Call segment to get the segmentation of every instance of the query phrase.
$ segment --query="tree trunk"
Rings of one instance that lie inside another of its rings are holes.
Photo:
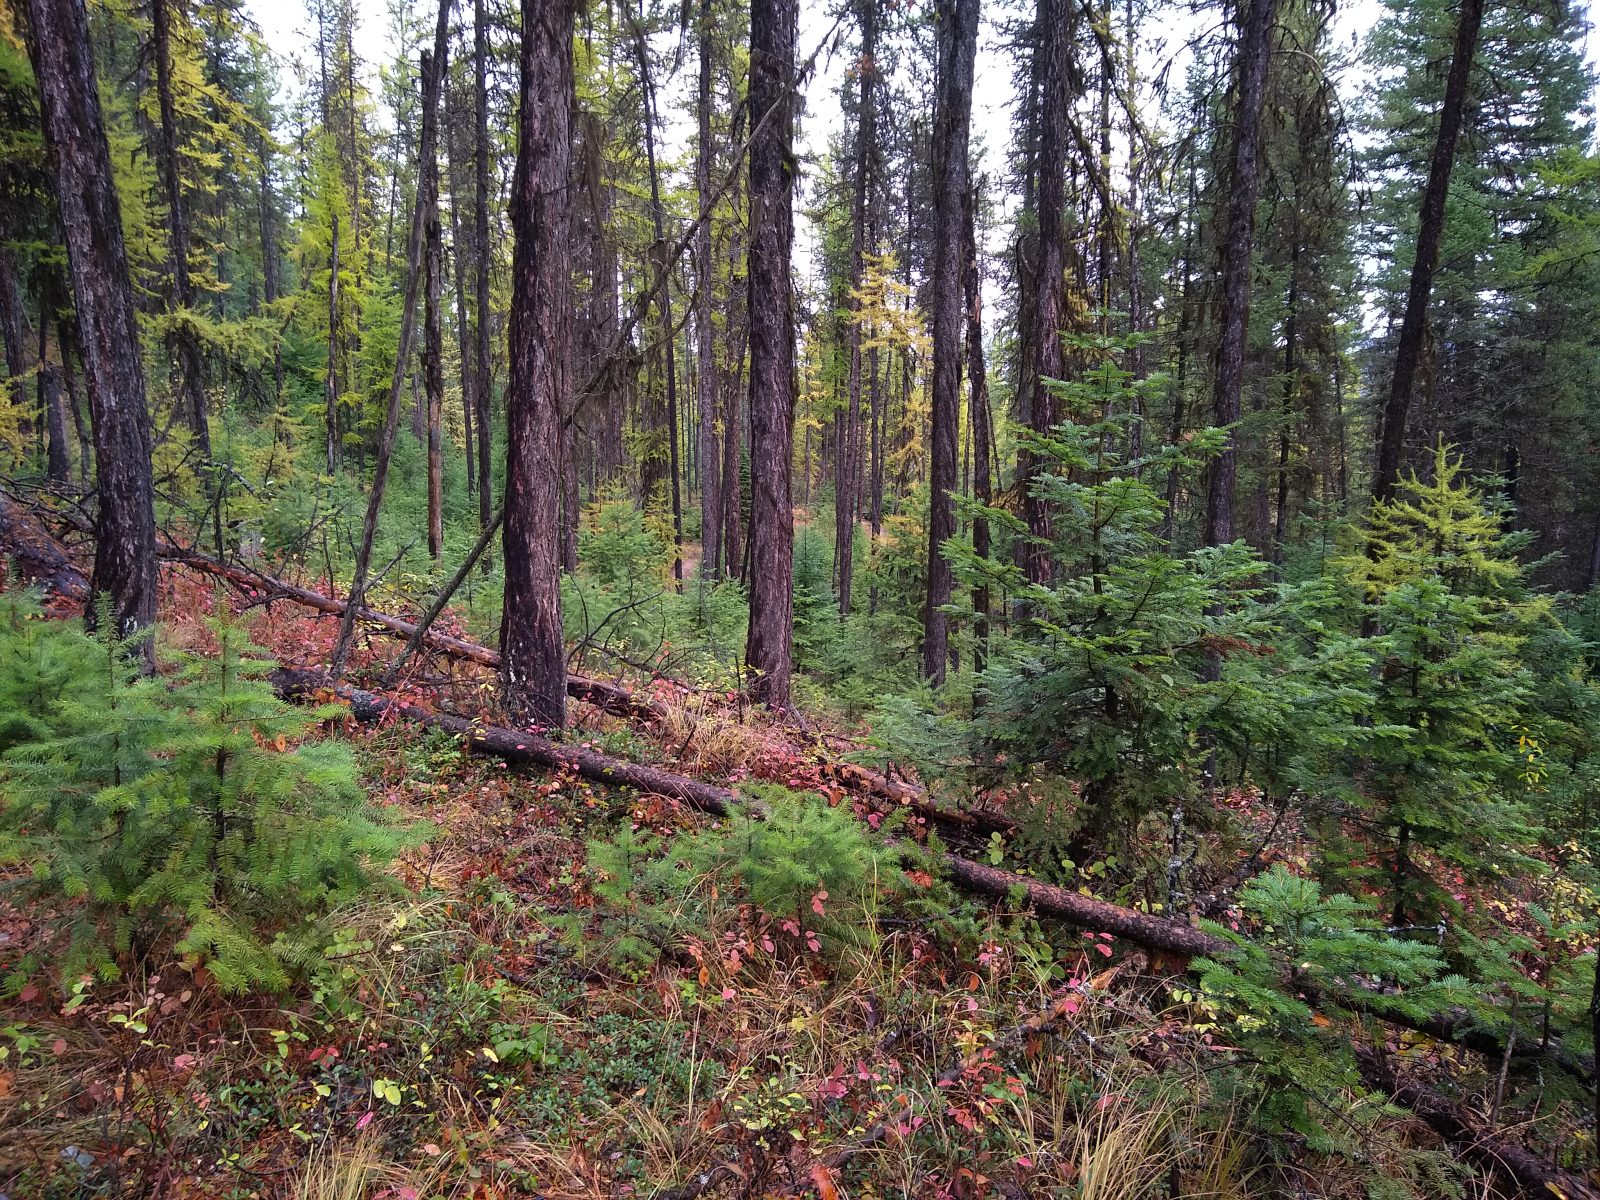
[[[732,316],[739,326],[738,332],[729,338],[732,345],[729,356],[733,369],[724,386],[722,465],[723,495],[723,535],[725,572],[731,578],[743,578],[744,548],[743,451],[743,424],[747,415],[742,401],[744,397],[744,363],[748,334],[744,323],[735,312]]]
[[[1294,403],[1298,388],[1297,376],[1299,273],[1299,241],[1296,227],[1291,248],[1290,276],[1285,321],[1285,342],[1283,362],[1284,380],[1281,404],[1282,427],[1279,434],[1276,492],[1276,509],[1272,553],[1273,561],[1282,564],[1286,548],[1288,528],[1290,450]]]
[[[19,412],[26,411],[26,388],[24,378],[27,370],[22,299],[17,279],[14,259],[10,250],[0,245],[0,333],[13,403]]]
[[[189,263],[189,227],[187,205],[179,164],[180,149],[172,84],[171,17],[170,0],[151,0],[152,31],[161,137],[160,171],[167,202],[171,261],[173,273],[172,314],[178,321],[170,336],[170,345],[179,369],[183,412],[202,458],[210,459],[210,444],[200,350],[193,326],[193,296]]]
[[[963,212],[963,280],[967,309],[966,346],[973,473],[972,482],[974,499],[985,507],[993,503],[993,476],[991,469],[994,445],[983,340],[982,319],[981,271],[976,234],[978,191],[976,183],[967,190]],[[992,596],[986,581],[974,589],[973,606],[976,616],[974,631],[974,671],[982,672],[986,664]],[[972,522],[973,555],[981,561],[987,560],[991,552],[991,533],[988,520],[978,515]]]
[[[1032,301],[1028,308],[1032,351],[1029,424],[1036,433],[1045,434],[1058,422],[1058,403],[1044,380],[1060,378],[1064,372],[1061,334],[1065,318],[1064,178],[1070,119],[1069,64],[1073,19],[1065,0],[1038,0],[1036,27],[1040,103],[1036,179],[1037,244]],[[1041,467],[1034,452],[1019,454],[1025,520],[1031,537],[1022,562],[1029,581],[1047,583],[1054,573],[1051,552],[1052,516],[1048,502],[1034,494],[1032,482]]]
[[[1271,33],[1277,0],[1242,0],[1247,6],[1240,14],[1241,27],[1237,58],[1234,133],[1227,177],[1227,196],[1219,281],[1221,293],[1214,403],[1214,424],[1229,427],[1239,420],[1248,320],[1256,199],[1258,190],[1261,117],[1271,49]],[[1234,541],[1234,488],[1237,469],[1237,438],[1230,430],[1223,449],[1210,470],[1204,545],[1215,546]]]
[[[71,462],[59,369],[48,358],[47,333],[49,326],[41,312],[38,359],[38,405],[45,418],[48,476],[51,480],[64,483],[70,478]]]
[[[859,303],[855,296],[862,284],[868,212],[872,203],[872,170],[877,153],[874,87],[877,77],[876,56],[878,0],[859,0],[859,20],[862,38],[861,54],[857,69],[859,77],[857,123],[851,221],[851,252],[849,274],[851,320],[848,324],[848,397],[841,419],[835,492],[836,524],[835,532],[839,613],[846,617],[851,613],[855,538],[859,519],[861,480],[861,415],[863,352],[863,329]]]
[[[954,505],[960,418],[960,361],[963,349],[963,214],[969,189],[968,148],[979,0],[939,0],[935,12],[938,45],[937,106],[933,135],[934,241],[933,255],[932,374],[929,535],[923,645],[923,676],[936,687],[944,682],[949,655],[949,618],[942,608],[951,601],[952,571],[942,547],[956,532]]]
[[[750,614],[745,664],[753,674],[751,694],[773,707],[787,707],[791,696],[793,604],[792,581],[793,521],[790,480],[795,400],[795,332],[792,305],[791,253],[793,232],[793,81],[798,12],[797,0],[752,0],[749,99],[753,120],[762,122],[753,132],[750,145],[749,335],[752,505],[751,524]]]
[[[466,284],[471,264],[470,248],[463,236],[460,215],[465,202],[461,176],[460,127],[458,122],[454,130],[455,135],[449,143],[449,175],[451,186],[451,244],[453,255],[452,281],[456,316],[456,328],[461,384],[467,495],[470,500],[476,495],[476,453],[474,428],[475,396],[471,330],[466,293]]]
[[[714,420],[718,392],[712,308],[714,270],[712,256],[711,221],[708,216],[699,225],[695,241],[697,288],[695,317],[697,346],[697,385],[702,533],[701,573],[710,579],[721,575],[722,533],[722,473]],[[713,156],[711,120],[714,33],[711,0],[699,0],[699,65],[696,103],[698,128],[695,181],[699,210],[708,214],[712,202],[711,167]]]
[[[422,165],[427,194],[424,263],[424,333],[422,355],[422,370],[426,406],[428,552],[436,568],[441,564],[443,545],[442,490],[443,481],[442,428],[444,382],[443,377],[442,287],[443,255],[442,228],[438,202],[440,177],[436,141],[433,153]],[[441,77],[445,74],[445,63],[442,58],[435,69]]]
[[[279,297],[278,256],[274,215],[274,200],[271,181],[271,151],[267,137],[263,135],[258,138],[259,177],[258,182],[258,215],[262,268],[263,299],[266,307],[272,309]],[[284,372],[281,329],[273,338],[274,376],[274,404],[281,402],[283,396]]]
[[[121,635],[133,635],[155,621],[158,593],[151,453],[140,342],[122,232],[120,208],[105,135],[84,0],[27,0],[29,54],[39,86],[42,123],[65,241],[92,413],[98,483],[95,560],[91,581],[93,594],[107,596]],[[153,666],[153,642],[145,638],[143,656]],[[92,598],[86,615],[92,623],[96,612]]]
[[[79,399],[76,377],[73,365],[74,347],[68,336],[66,322],[58,315],[56,319],[57,341],[60,353],[66,403],[71,415],[77,438],[79,475],[81,482],[87,484],[90,477],[90,461],[92,456],[93,440],[84,416],[83,409]]]
[[[430,208],[437,202],[432,192],[435,179],[425,170],[425,164],[436,161],[437,107],[443,77],[447,69],[449,0],[440,0],[433,53],[423,53],[421,75],[423,102],[418,160],[418,179],[407,252],[407,270],[396,359],[390,389],[357,556],[347,612],[340,627],[333,651],[331,669],[336,678],[342,673],[354,631],[355,614],[363,600],[374,540],[399,420],[401,395],[414,340],[417,301]]]
[[[474,34],[474,176],[475,188],[474,231],[476,367],[475,371],[478,497],[480,528],[487,528],[493,511],[492,482],[492,413],[493,381],[490,330],[490,213],[487,72],[490,51],[484,0],[473,0]],[[483,570],[490,570],[491,555],[484,555]]]
[[[336,470],[341,459],[339,433],[337,363],[338,335],[339,247],[340,230],[338,216],[334,214],[331,221],[330,274],[329,282],[327,368],[325,387],[326,470],[331,476]]]
[[[651,258],[657,262],[661,275],[659,300],[660,338],[664,361],[670,499],[674,540],[673,577],[681,586],[683,537],[681,488],[680,435],[676,383],[675,340],[671,296],[671,263],[667,259],[668,248],[665,236],[663,207],[655,148],[656,104],[645,35],[637,20],[632,15],[637,64],[643,93],[644,127],[654,241]]]
[[[1462,0],[1457,22],[1452,59],[1439,120],[1439,126],[1421,206],[1414,259],[1389,392],[1382,415],[1373,493],[1375,500],[1388,500],[1397,484],[1403,453],[1407,414],[1424,344],[1433,279],[1438,263],[1448,190],[1466,107],[1468,83],[1483,16],[1483,0]]]
[[[547,0],[523,6],[518,153],[511,202],[515,242],[509,340],[505,516],[503,543],[505,583],[501,633],[503,700],[516,719],[560,729],[565,719],[565,665],[559,585],[560,422],[565,407],[570,404],[570,197],[571,113],[576,101],[572,55],[574,0]]]

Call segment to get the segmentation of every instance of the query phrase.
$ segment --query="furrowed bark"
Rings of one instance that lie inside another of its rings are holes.
[[[93,417],[98,501],[95,563],[90,585],[94,594],[108,596],[120,633],[129,637],[155,621],[158,593],[150,435],[140,345],[117,195],[103,122],[84,0],[27,0],[28,50],[39,86],[41,117],[64,232],[82,355]],[[153,645],[146,638],[143,653],[153,667]],[[92,600],[86,614],[92,623],[95,614]]]
[[[559,729],[565,721],[565,660],[559,587],[560,453],[562,416],[571,401],[570,193],[571,121],[575,87],[572,55],[574,0],[549,0],[523,8],[519,145],[511,201],[515,240],[509,340],[509,373],[503,539],[505,583],[501,639],[502,702],[521,720]]]
[[[926,589],[923,618],[923,677],[935,686],[944,683],[949,656],[949,617],[944,608],[951,600],[953,573],[943,553],[944,543],[956,534],[954,504],[960,417],[959,385],[963,310],[962,241],[964,199],[969,189],[968,146],[978,21],[978,0],[941,0],[935,10],[938,46],[938,104],[933,135],[935,228],[932,339],[933,345],[930,468],[930,503]]]
[[[1220,273],[1221,302],[1214,396],[1214,423],[1229,427],[1239,420],[1249,308],[1256,199],[1259,188],[1261,121],[1271,49],[1271,33],[1277,0],[1245,0],[1237,59],[1237,93]],[[1230,430],[1224,448],[1210,468],[1204,544],[1211,546],[1226,544],[1234,540],[1234,492],[1237,469],[1236,436]]]
[[[749,101],[752,112],[773,111],[773,119],[753,131],[750,147],[749,337],[752,501],[749,576],[750,614],[745,660],[752,675],[751,692],[760,700],[777,709],[789,706],[792,663],[793,592],[792,587],[793,517],[790,481],[795,400],[795,332],[792,302],[793,175],[792,148],[794,109],[792,85],[798,17],[797,0],[752,0]]]

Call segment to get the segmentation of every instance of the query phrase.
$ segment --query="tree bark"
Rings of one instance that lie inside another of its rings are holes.
[[[258,137],[257,151],[259,162],[258,193],[258,216],[262,269],[263,300],[266,307],[272,309],[279,297],[278,252],[275,228],[274,199],[271,180],[271,143],[264,133]],[[273,338],[274,378],[273,404],[281,402],[283,396],[284,368],[281,329]]]
[[[42,123],[65,240],[92,414],[97,474],[96,553],[90,588],[108,599],[120,634],[130,637],[154,623],[158,596],[150,436],[139,336],[123,238],[120,208],[105,134],[84,0],[27,0],[28,48],[39,87]],[[147,637],[142,644],[146,662],[153,666],[153,642]],[[96,610],[91,599],[86,615],[92,624]]]
[[[969,189],[968,148],[978,20],[978,0],[938,0],[935,10],[938,49],[937,106],[933,135],[934,232],[929,536],[923,633],[923,676],[936,687],[944,683],[949,655],[949,617],[943,610],[951,601],[952,569],[943,552],[945,542],[956,535],[954,504],[960,419],[960,361],[963,350],[963,214]]]
[[[854,295],[862,285],[867,238],[867,215],[872,203],[873,168],[877,153],[875,84],[877,80],[877,0],[858,0],[862,43],[858,71],[858,105],[851,222],[851,254],[849,266],[850,307],[852,318],[848,324],[848,395],[841,425],[835,488],[836,528],[835,532],[839,613],[848,617],[852,608],[854,544],[860,509],[862,444],[861,414],[864,332],[859,302]]]
[[[1037,245],[1031,302],[1027,310],[1032,350],[1029,426],[1038,434],[1047,434],[1059,421],[1057,399],[1044,381],[1064,375],[1062,335],[1065,318],[1064,180],[1070,117],[1069,63],[1073,18],[1066,0],[1038,0],[1036,26],[1040,104],[1036,178]],[[1030,540],[1025,548],[1023,565],[1028,580],[1046,584],[1053,576],[1051,506],[1034,492],[1033,482],[1041,467],[1037,455],[1025,450],[1019,457],[1024,513]]]
[[[488,29],[484,0],[473,0],[474,34],[474,176],[475,187],[474,232],[476,369],[477,480],[480,527],[487,529],[493,509],[491,416],[493,391],[493,381],[490,330],[490,214],[487,76],[489,52]],[[490,567],[490,557],[486,555],[482,563],[486,572]]]
[[[574,0],[547,0],[523,6],[519,143],[512,197],[512,221],[515,240],[509,343],[505,516],[503,539],[505,583],[501,635],[503,701],[518,720],[560,729],[565,719],[565,664],[559,584],[559,455],[561,414],[570,403],[570,197],[571,113],[576,101],[572,55]]]
[[[695,241],[697,288],[695,313],[701,510],[702,575],[712,579],[721,575],[722,535],[722,467],[714,420],[718,392],[712,305],[714,273],[710,221],[700,222]],[[711,204],[711,168],[713,153],[711,118],[711,97],[714,57],[712,0],[700,0],[697,31],[699,59],[696,103],[698,139],[695,170],[696,193],[700,210],[706,212]]]
[[[1451,61],[1434,149],[1421,205],[1415,254],[1390,387],[1382,415],[1373,493],[1375,501],[1388,500],[1397,484],[1403,453],[1407,414],[1425,340],[1432,283],[1438,264],[1448,191],[1466,106],[1471,69],[1483,17],[1484,0],[1461,0]]]
[[[1237,57],[1234,138],[1230,154],[1219,284],[1221,290],[1213,420],[1217,426],[1231,426],[1239,420],[1248,321],[1256,200],[1258,192],[1261,118],[1271,51],[1271,35],[1277,0],[1241,0],[1247,6],[1240,14],[1241,29]],[[1234,491],[1237,468],[1237,439],[1230,429],[1223,448],[1210,470],[1204,543],[1211,547],[1234,541]]]
[[[424,333],[421,363],[426,404],[428,552],[436,568],[440,565],[443,549],[443,461],[442,428],[444,386],[442,356],[443,351],[442,304],[443,240],[438,198],[440,181],[436,140],[431,157],[421,165],[427,192],[424,264]],[[441,78],[435,92],[442,90],[442,79],[446,72],[446,64],[441,58],[435,69]]]
[[[471,249],[462,232],[461,214],[465,201],[461,175],[461,129],[458,121],[453,130],[448,159],[451,188],[450,231],[453,259],[452,280],[456,318],[456,328],[461,384],[467,495],[470,501],[476,494],[476,451],[474,421],[476,404],[471,331],[466,285],[471,270]]]
[[[57,482],[65,482],[70,478],[71,464],[60,372],[56,365],[49,361],[47,335],[49,324],[41,313],[39,337],[38,366],[38,405],[45,418],[48,478]]]
[[[676,383],[675,336],[671,297],[671,264],[666,258],[668,249],[664,230],[664,214],[655,146],[656,102],[645,35],[639,19],[629,15],[633,25],[636,59],[642,90],[645,142],[654,238],[652,258],[657,260],[662,282],[659,294],[660,339],[664,362],[670,501],[673,523],[673,577],[681,586],[683,540],[680,447],[680,428]]]
[[[965,193],[963,211],[963,282],[967,307],[966,346],[973,472],[972,483],[976,503],[987,507],[993,503],[993,475],[991,471],[994,446],[982,328],[982,278],[976,234],[978,190],[976,182]],[[982,672],[986,664],[992,595],[986,580],[974,589],[974,671]],[[991,533],[988,520],[980,515],[972,520],[973,555],[983,563],[991,554]]]
[[[790,481],[795,400],[795,332],[792,305],[793,173],[792,143],[794,116],[792,88],[798,15],[797,0],[752,0],[749,100],[752,113],[774,112],[752,135],[750,154],[749,338],[752,502],[751,523],[750,613],[745,665],[752,673],[751,694],[773,707],[787,707],[791,699],[793,605],[792,578],[793,519]]]
[[[417,301],[430,208],[437,202],[432,192],[434,182],[424,165],[436,161],[438,99],[447,65],[449,0],[440,0],[433,53],[423,53],[421,76],[423,99],[418,160],[418,185],[408,243],[406,284],[402,301],[400,332],[385,417],[374,466],[374,474],[358,547],[348,609],[334,645],[331,668],[335,676],[342,673],[354,631],[354,615],[363,601],[373,545],[399,420],[401,395],[414,340]]]
[[[19,411],[26,411],[26,388],[24,378],[27,370],[22,297],[16,274],[15,261],[9,248],[0,245],[0,341],[3,345],[5,360],[13,403]]]
[[[198,341],[193,326],[193,296],[189,259],[189,220],[179,161],[181,150],[177,128],[172,78],[172,0],[151,0],[152,30],[161,139],[160,170],[167,201],[173,288],[171,317],[177,322],[168,339],[179,368],[183,413],[203,459],[211,458],[202,362]]]
[[[326,470],[331,475],[335,472],[342,456],[339,435],[337,361],[338,335],[339,248],[340,228],[336,212],[331,221],[330,272],[329,279],[327,369],[324,393],[325,414]]]

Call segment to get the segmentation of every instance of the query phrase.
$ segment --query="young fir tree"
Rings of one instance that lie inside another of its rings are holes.
[[[217,652],[185,657],[175,678],[140,677],[128,643],[104,632],[96,638],[64,623],[43,621],[21,601],[12,598],[0,624],[0,658],[10,669],[0,695],[0,737],[7,743],[0,761],[0,861],[28,866],[34,895],[61,905],[67,946],[60,971],[64,979],[86,971],[107,974],[165,948],[200,957],[225,989],[280,988],[320,949],[316,922],[334,904],[357,895],[411,838],[394,820],[366,804],[349,747],[334,741],[301,744],[301,739],[337,710],[294,707],[276,698],[242,629],[226,616],[209,621]]]
[[[1526,658],[1529,635],[1551,614],[1549,601],[1528,589],[1529,566],[1516,558],[1528,539],[1505,530],[1503,513],[1469,482],[1463,462],[1441,441],[1434,450],[1430,478],[1403,478],[1392,499],[1376,503],[1362,524],[1360,546],[1334,563],[1359,589],[1379,632],[1370,640],[1375,669],[1368,729],[1349,768],[1355,809],[1349,814],[1378,845],[1394,924],[1435,919],[1453,905],[1440,880],[1446,867],[1480,875],[1528,842],[1524,789],[1517,785],[1517,727],[1525,721],[1535,691]]]

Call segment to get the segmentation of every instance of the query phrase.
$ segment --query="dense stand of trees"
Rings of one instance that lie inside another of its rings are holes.
[[[504,576],[506,699],[531,720],[562,719],[560,575],[578,568],[585,506],[624,496],[671,529],[675,588],[742,584],[750,609],[743,660],[754,695],[786,707],[795,669],[796,537],[831,533],[830,601],[842,622],[910,608],[902,651],[934,685],[983,665],[989,636],[1031,616],[1003,595],[1002,562],[1041,586],[1058,574],[1069,498],[1036,482],[1059,424],[1126,416],[1114,442],[1134,473],[1159,471],[1170,548],[1247,541],[1284,572],[1330,522],[1387,497],[1441,435],[1500,483],[1551,584],[1586,588],[1600,569],[1595,440],[1594,188],[1580,22],[1558,5],[1395,4],[1351,60],[1318,4],[1242,0],[1176,60],[1161,6],[947,2],[914,11],[865,0],[840,4],[826,45],[800,46],[798,11],[784,0],[571,8],[480,0],[399,14],[394,63],[361,63],[350,0],[313,0],[310,54],[291,69],[271,57],[236,6],[160,0],[124,12],[29,0],[3,63],[4,122],[31,137],[8,141],[0,248],[0,329],[11,386],[2,427],[16,463],[60,484],[92,478],[101,533],[96,581],[129,627],[152,619],[155,503],[226,549],[225,511],[265,485],[240,455],[240,430],[267,428],[312,503],[306,536],[274,536],[361,597],[384,564],[375,561],[405,397],[427,482],[418,548],[439,575],[504,511],[503,546],[480,561]],[[1012,139],[1000,146],[970,135],[979,43],[1016,64]],[[1089,364],[1074,338],[1123,337],[1117,363],[1135,383],[1121,413],[1088,411],[1072,389]],[[831,141],[806,158],[797,139],[801,110],[817,105],[813,49],[833,64],[839,110]],[[1203,437],[1208,424],[1225,429],[1203,472],[1143,464],[1149,447]],[[997,570],[962,594],[946,551],[959,543]],[[367,491],[362,528],[317,488],[343,477]],[[795,261],[795,210],[817,231]]]

